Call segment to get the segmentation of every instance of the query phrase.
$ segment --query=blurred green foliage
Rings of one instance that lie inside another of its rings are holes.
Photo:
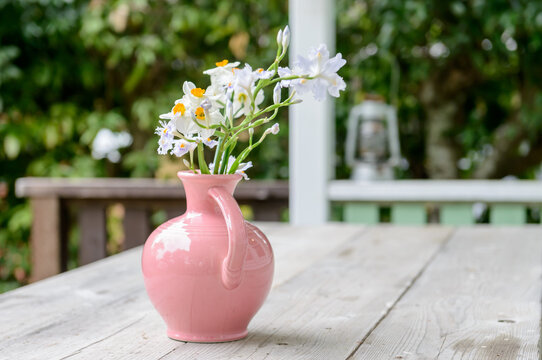
[[[156,154],[157,143],[153,133],[159,114],[169,111],[173,102],[182,95],[181,84],[188,79],[203,87],[208,86],[208,80],[201,72],[223,59],[246,61],[252,64],[267,64],[275,58],[275,33],[287,22],[287,3],[280,1],[124,1],[0,0],[0,181],[8,182],[9,194],[0,205],[0,280],[25,282],[29,271],[28,242],[31,220],[30,209],[25,201],[14,196],[14,182],[19,176],[93,177],[100,176],[153,176],[173,161]],[[283,127],[282,135],[271,139],[253,153],[260,159],[252,174],[268,178],[287,177],[287,127]],[[103,128],[118,131],[127,131],[134,137],[130,148],[120,150],[123,156],[118,164],[91,157],[91,144],[98,131]]]
[[[410,165],[403,177],[454,177],[501,178],[507,175],[531,177],[542,161],[542,43],[542,1],[477,0],[455,1],[396,0],[368,1],[337,0],[337,50],[345,54],[348,63],[343,74],[349,81],[348,94],[339,99],[337,131],[340,139],[345,137],[344,120],[350,104],[359,102],[365,93],[379,94],[398,107],[402,150]],[[339,167],[342,176],[344,168]]]
[[[9,196],[0,202],[0,278],[8,288],[26,280],[29,272],[28,243],[31,216],[28,203],[14,196],[14,180],[23,176],[93,177],[98,176],[162,176],[181,163],[156,155],[157,144],[153,132],[159,114],[166,112],[180,95],[182,81],[190,80],[205,88],[209,81],[200,72],[222,59],[246,61],[254,65],[269,63],[274,57],[275,33],[287,23],[288,2],[276,0],[202,0],[188,1],[114,0],[0,0],[0,181],[8,182]],[[399,107],[402,152],[410,165],[401,170],[401,177],[501,177],[508,174],[530,178],[542,159],[542,66],[542,3],[533,1],[475,0],[437,2],[425,0],[337,0],[337,48],[349,62],[339,73],[347,80],[348,90],[337,102],[337,177],[347,177],[349,171],[342,162],[346,118],[352,105],[361,102],[366,94],[377,94]],[[251,178],[287,178],[287,129],[283,120],[279,136],[271,138],[253,153],[254,167]],[[91,142],[101,128],[129,132],[133,138],[132,146],[121,150],[121,160],[116,163],[91,157]],[[445,131],[435,132],[437,125]]]

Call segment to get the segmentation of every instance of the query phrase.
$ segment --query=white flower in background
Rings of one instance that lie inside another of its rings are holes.
[[[132,141],[132,137],[129,133],[124,131],[120,132],[114,132],[106,128],[102,128],[97,133],[92,143],[92,156],[96,159],[101,159],[105,158],[114,163],[120,161],[121,155],[119,149],[131,145]]]
[[[171,153],[177,157],[181,157],[187,153],[194,150],[195,149],[197,145],[195,142],[191,142],[184,139],[180,139],[178,140],[174,140],[172,144],[172,148]]]
[[[273,93],[273,100],[274,104],[277,104],[281,102],[281,86],[278,82],[274,88]]]

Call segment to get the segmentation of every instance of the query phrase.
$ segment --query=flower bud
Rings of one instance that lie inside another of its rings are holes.
[[[279,128],[279,123],[275,123],[270,129],[271,129],[271,132],[273,135],[277,135],[280,129]]]
[[[289,45],[290,41],[290,30],[288,25],[287,25],[284,30],[282,36],[282,41],[283,53],[285,53]]]
[[[228,119],[229,118],[232,122],[233,120],[233,115],[234,117],[233,111],[234,105],[233,107],[233,103],[228,97],[227,103],[226,101],[226,106],[225,113]]]
[[[188,168],[191,168],[190,162],[185,159],[183,159],[183,161],[184,165]]]
[[[277,33],[277,37],[276,39],[278,46],[281,46],[282,44],[283,35],[282,34],[282,29]]]
[[[281,86],[278,82],[274,88],[273,93],[273,98],[274,104],[276,104],[280,103],[281,99]]]

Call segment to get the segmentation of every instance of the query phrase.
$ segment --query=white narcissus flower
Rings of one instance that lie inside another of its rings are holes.
[[[240,90],[234,93],[233,112],[236,118],[238,117],[250,114],[252,112],[251,105],[251,99],[249,93],[243,89],[238,89]],[[264,99],[264,95],[261,90],[256,97],[254,104],[254,112],[259,110],[258,106],[262,103]],[[250,93],[252,94],[254,89],[253,87]]]
[[[183,99],[185,99],[188,103],[187,105],[190,107],[196,108],[200,106],[201,102],[206,99],[205,94],[206,90],[201,88],[196,87],[194,83],[187,81],[183,82],[183,89],[184,95]]]
[[[254,74],[257,79],[267,79],[271,78],[274,74],[274,72],[272,71],[264,70],[263,68],[259,68],[254,71]]]
[[[172,120],[166,123],[165,121],[160,121],[160,126],[156,128],[155,133],[161,136],[158,141],[159,146],[157,152],[162,155],[165,154],[171,149],[174,137],[175,126]]]
[[[238,67],[240,63],[238,62],[229,63],[227,59],[215,63],[216,67],[212,69],[209,69],[203,72],[205,74],[211,76],[211,83],[218,86],[222,87],[226,87],[230,83],[232,82],[233,78],[234,69]]]
[[[346,89],[346,84],[342,78],[336,72],[347,62],[342,57],[341,53],[336,54],[336,56],[330,59],[329,52],[323,43],[317,48],[311,49],[307,58],[300,56],[294,66],[293,72],[297,75],[309,77],[313,79],[299,79],[292,83],[297,92],[301,94],[308,90],[312,91],[313,95],[316,100],[325,100],[326,90],[331,96],[338,97],[340,91]]]
[[[186,137],[190,137],[193,133],[198,131],[198,126],[193,121],[190,113],[189,102],[185,96],[181,99],[176,100],[175,104],[171,111],[168,113],[160,115],[160,119],[169,119],[173,122],[174,126],[178,132],[182,134]]]
[[[280,78],[290,77],[291,76],[295,75],[291,69],[287,67],[278,67],[278,73]],[[281,80],[280,83],[283,88],[289,87],[291,86],[293,81],[300,81],[297,79],[293,80]]]
[[[173,147],[171,151],[172,154],[178,157],[181,157],[187,153],[194,150],[195,149],[197,145],[195,142],[191,142],[184,139],[180,139],[178,140],[174,140],[173,143]]]
[[[250,180],[250,179],[246,173],[245,172],[245,171],[253,166],[252,161],[250,161],[246,163],[240,163],[237,170],[234,173],[242,175],[245,180]]]
[[[241,69],[234,69],[233,72],[234,77],[233,80],[233,88],[235,92],[239,92],[243,91],[247,92],[251,92],[257,79],[256,72],[252,70],[252,68],[249,64],[245,64],[245,67]]]

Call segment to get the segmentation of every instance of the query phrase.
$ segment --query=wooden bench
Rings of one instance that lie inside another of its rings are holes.
[[[390,207],[390,222],[402,225],[418,225],[430,222],[436,222],[447,225],[467,225],[474,224],[473,204],[480,203],[489,208],[489,223],[496,225],[519,225],[527,223],[527,208],[539,209],[542,204],[542,181],[520,180],[516,181],[488,180],[403,180],[394,181],[361,182],[345,180],[330,181],[328,189],[329,200],[343,208],[343,218],[345,222],[356,223],[373,224],[381,222],[381,208]],[[431,217],[436,212],[429,209],[436,210],[437,216]]]
[[[179,181],[164,181],[152,179],[99,178],[89,179],[45,178],[19,178],[16,183],[16,195],[20,197],[30,197],[33,214],[33,220],[31,236],[32,266],[32,281],[42,279],[59,273],[67,269],[67,239],[72,221],[70,213],[75,213],[80,232],[79,241],[79,266],[107,257],[106,250],[107,237],[106,228],[106,207],[120,202],[125,208],[123,223],[124,235],[123,250],[143,244],[145,240],[152,230],[150,222],[151,211],[166,210],[168,219],[181,214],[185,211],[185,193]],[[281,219],[281,212],[288,207],[288,183],[284,181],[252,181],[240,183],[235,193],[236,198],[241,205],[251,206],[254,220],[265,221],[277,221]]]

